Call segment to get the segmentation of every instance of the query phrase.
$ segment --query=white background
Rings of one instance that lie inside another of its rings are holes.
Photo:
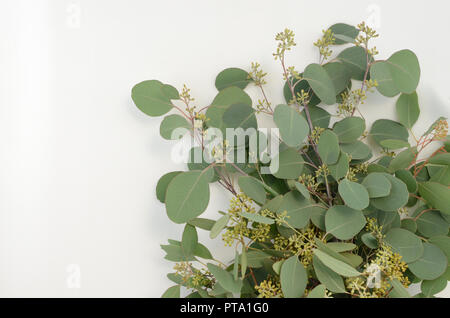
[[[410,48],[418,55],[423,70],[419,90],[422,113],[415,130],[420,133],[440,115],[450,115],[448,36],[450,25],[448,1],[334,1],[294,1],[232,0],[224,1],[76,0],[0,0],[0,21],[0,296],[75,297],[158,297],[171,284],[164,275],[171,270],[171,263],[165,261],[158,245],[170,238],[180,239],[182,227],[168,222],[163,205],[156,200],[154,188],[160,176],[167,172],[182,169],[184,165],[172,163],[169,156],[172,144],[159,137],[160,118],[150,118],[139,112],[131,103],[130,92],[133,85],[143,80],[158,79],[181,89],[183,82],[189,85],[199,107],[208,105],[215,95],[214,78],[219,71],[230,66],[248,68],[251,61],[258,61],[269,74],[268,95],[274,104],[283,102],[281,91],[281,70],[271,55],[275,47],[274,34],[288,27],[295,31],[298,44],[288,63],[302,69],[309,63],[317,61],[317,52],[312,44],[321,34],[321,30],[337,22],[355,24],[368,19],[382,35],[376,43],[383,59],[399,49]],[[374,94],[362,108],[363,113],[372,119],[393,116],[395,100]],[[219,187],[213,187],[211,203],[206,215],[217,219],[217,210],[226,208],[228,197]],[[218,240],[207,244],[226,261],[233,253]],[[80,277],[81,288],[73,284]],[[200,236],[207,242],[207,232]]]

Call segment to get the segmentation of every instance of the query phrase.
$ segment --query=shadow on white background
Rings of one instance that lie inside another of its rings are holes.
[[[404,8],[406,1],[276,1],[249,0],[245,1],[130,1],[3,0],[0,15],[1,44],[0,59],[0,238],[0,297],[159,297],[171,283],[165,277],[173,265],[165,260],[159,246],[169,238],[179,239],[183,227],[168,222],[163,205],[156,200],[155,191],[157,180],[166,172],[184,169],[168,160],[172,144],[159,137],[159,118],[146,117],[131,104],[130,92],[133,85],[143,80],[158,79],[180,88],[185,82],[191,89],[199,106],[208,105],[215,95],[214,80],[217,73],[228,66],[248,68],[251,61],[258,61],[269,74],[268,96],[275,104],[283,102],[281,70],[272,57],[275,33],[288,27],[296,31],[298,46],[289,57],[289,63],[301,69],[318,58],[312,43],[320,36],[321,30],[336,22],[356,24],[365,19],[377,24],[381,36],[376,44],[382,59],[400,49],[409,48],[416,52],[421,63],[422,75],[419,91],[422,114],[415,130],[420,133],[440,115],[450,115],[450,98],[447,75],[450,66],[447,42],[439,42],[450,28],[449,2],[438,2],[432,6],[423,2],[409,1],[407,15]],[[394,116],[394,100],[373,94],[362,108],[364,115],[372,119]],[[212,203],[205,215],[217,219],[217,210],[227,208],[229,196],[217,186],[212,186]],[[211,243],[203,231],[200,236],[224,262],[233,257],[233,250],[224,248],[219,239]]]

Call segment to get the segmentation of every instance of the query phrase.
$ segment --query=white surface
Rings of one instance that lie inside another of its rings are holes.
[[[321,30],[336,22],[357,23],[367,18],[378,25],[381,37],[376,43],[383,58],[397,50],[410,47],[421,61],[422,77],[419,89],[422,114],[415,131],[422,132],[439,114],[450,116],[450,91],[447,84],[450,61],[448,57],[449,1],[284,1],[240,0],[216,1],[82,0],[76,1],[54,0],[2,0],[0,15],[1,49],[0,54],[0,172],[0,296],[77,297],[159,297],[171,283],[164,277],[171,269],[171,263],[164,261],[159,245],[169,238],[180,238],[182,227],[169,223],[162,204],[157,201],[154,192],[157,180],[163,173],[184,168],[167,159],[172,145],[159,136],[160,119],[145,116],[132,105],[129,92],[134,84],[147,79],[158,79],[180,88],[186,82],[200,105],[207,105],[215,95],[214,78],[222,68],[233,66],[247,68],[251,61],[258,61],[269,74],[268,97],[275,103],[282,102],[280,68],[271,55],[275,48],[274,34],[288,26],[295,31],[298,47],[289,57],[289,63],[301,68],[317,60],[317,53],[312,44],[320,35]],[[371,118],[393,116],[395,99],[386,99],[374,94],[361,111]],[[214,188],[207,215],[216,218],[216,210],[227,207],[227,199],[220,188]],[[223,249],[219,240],[209,245],[226,260],[232,256],[232,251]],[[80,277],[81,288],[75,288]]]

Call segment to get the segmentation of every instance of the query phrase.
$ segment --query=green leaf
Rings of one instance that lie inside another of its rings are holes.
[[[340,143],[352,143],[356,141],[364,132],[366,128],[365,122],[362,118],[356,117],[349,117],[335,123],[333,130],[338,137]]]
[[[417,223],[412,219],[404,219],[402,220],[401,221],[401,228],[402,228],[411,232],[414,233],[417,231]]]
[[[396,211],[406,205],[408,201],[409,197],[409,193],[406,185],[400,180],[386,173],[382,174],[388,179],[391,184],[391,191],[389,195],[385,197],[371,199],[371,204],[376,208],[383,211]]]
[[[379,243],[377,239],[370,233],[366,233],[361,236],[361,238],[362,242],[368,247],[372,249],[375,249],[379,247]]]
[[[167,289],[161,297],[162,298],[180,298],[180,285],[176,285]]]
[[[310,197],[310,193],[306,186],[301,183],[297,182],[295,182],[295,186],[297,190],[301,193],[304,198],[309,200],[311,196]]]
[[[400,123],[404,125],[404,126],[408,128],[412,128],[415,123],[416,123],[418,119],[420,114],[420,110],[418,100],[418,96],[416,92],[411,93],[413,94],[402,94],[399,98],[396,104],[397,115]]]
[[[183,251],[181,247],[181,244],[178,243],[178,245],[171,244],[167,245],[161,245],[161,247],[166,253],[165,259],[174,262],[181,262],[192,261],[195,259],[193,255],[187,256]]]
[[[326,246],[327,246],[336,252],[340,253],[344,252],[351,251],[357,248],[357,245],[353,244],[354,243],[336,242],[331,242],[326,244]]]
[[[357,46],[353,46],[344,50],[338,55],[337,60],[341,61],[345,65],[349,71],[353,79],[361,81],[365,78],[364,77],[365,73],[368,66],[368,61],[370,62],[374,61],[372,56],[367,56],[366,50],[364,48]]]
[[[276,177],[280,179],[297,179],[302,174],[304,167],[304,160],[299,152],[294,148],[288,148],[277,155],[272,161],[270,165],[270,172]]]
[[[432,244],[427,243],[423,243],[424,250],[422,255],[419,259],[414,262],[408,264],[408,267],[411,272],[418,277],[424,280],[432,280],[436,279],[446,272],[448,263],[447,258],[443,252],[436,246]]]
[[[423,236],[427,237],[431,237],[443,235],[447,235],[449,231],[449,224],[441,215],[438,211],[430,211],[421,215],[416,221],[418,230]],[[425,206],[422,210],[428,209]]]
[[[314,288],[314,289],[310,291],[307,297],[308,298],[325,298],[326,292],[326,287],[323,285],[319,285]]]
[[[198,228],[208,231],[210,231],[215,223],[215,221],[213,220],[202,218],[196,218],[191,220],[187,223]]]
[[[371,173],[363,180],[362,185],[366,187],[370,198],[376,198],[385,197],[389,195],[391,191],[392,186],[388,179],[382,173],[378,173],[374,172],[376,173]]]
[[[418,185],[416,180],[412,174],[409,170],[399,170],[395,172],[395,176],[402,181],[407,185],[407,188],[410,193],[416,193],[418,189]]]
[[[304,79],[306,79],[309,84],[316,95],[327,105],[331,105],[336,103],[336,99],[335,88],[333,83],[329,75],[321,65],[317,64],[309,64],[306,68],[303,74]]]
[[[344,201],[346,205],[353,209],[358,210],[362,210],[368,207],[369,203],[369,195],[366,189],[363,185],[350,181],[347,179],[343,179],[339,184],[339,193]]]
[[[317,249],[315,249],[314,252],[315,255],[323,264],[336,273],[345,277],[354,277],[359,276],[362,274],[356,270],[349,265]]]
[[[411,296],[406,288],[396,279],[395,279],[391,281],[391,282],[393,289],[389,295],[390,298],[411,298]]]
[[[341,240],[347,240],[352,238],[363,229],[366,223],[366,220],[362,212],[343,205],[337,205],[330,208],[327,212],[325,218],[325,223],[327,232],[333,234],[337,238]]]
[[[381,140],[380,145],[382,147],[391,150],[395,150],[410,147],[410,146],[409,142],[401,140],[400,140],[391,139]]]
[[[420,66],[416,55],[412,51],[408,50],[402,50],[395,53],[386,61],[388,64],[394,84],[398,88],[400,92],[404,93],[409,94],[413,93],[416,89],[418,85],[420,78]]]
[[[228,215],[224,215],[218,220],[216,222],[213,226],[210,233],[210,238],[213,239],[217,237],[220,233],[227,225],[230,219],[230,216]]]
[[[248,196],[256,202],[260,204],[263,204],[266,200],[266,192],[263,185],[261,181],[260,181],[255,178],[248,176],[240,176],[238,179],[238,184],[240,189]]]
[[[301,93],[302,89],[305,92],[309,92],[309,97],[310,97],[308,106],[309,105],[312,110],[313,106],[317,106],[321,101],[317,96],[312,90],[308,82],[305,79],[299,80],[290,78],[290,80],[293,80],[293,84],[295,85],[294,90],[295,97],[297,94]],[[283,94],[285,98],[287,104],[291,104],[292,100],[294,99],[289,85],[288,82],[286,82],[283,89]],[[303,73],[299,75],[303,77]]]
[[[209,270],[223,288],[228,291],[235,294],[240,293],[242,286],[242,280],[235,280],[232,275],[232,274],[217,266],[213,264],[207,264],[207,266]]]
[[[223,134],[225,132],[225,126],[222,119],[224,113],[231,105],[242,103],[252,107],[252,101],[248,94],[238,87],[232,86],[220,91],[211,104],[208,108],[205,114],[208,119],[207,124],[209,127],[213,127],[221,129]]]
[[[393,228],[388,231],[385,238],[385,242],[391,246],[392,246],[393,251],[401,255],[403,260],[408,264],[417,260],[422,256],[423,252],[423,245],[419,237],[412,233],[404,229],[398,228]]]
[[[244,103],[240,103],[238,104],[234,104],[228,107],[223,114],[223,123],[226,128],[240,128],[244,129],[253,128],[257,129],[257,122],[254,109],[250,106]]]
[[[198,235],[195,227],[191,225],[187,224],[186,224],[182,237],[181,248],[182,246],[183,252],[186,256],[190,256],[193,255],[196,248],[198,244]]]
[[[269,258],[271,256],[259,250],[250,250],[247,254],[247,263],[248,267],[253,268],[260,268],[264,266],[264,261]]]
[[[239,269],[239,254],[237,250],[235,252],[235,258],[233,266],[233,276],[234,280],[236,280],[238,279]]]
[[[287,211],[287,218],[286,220],[290,226],[300,229],[305,227],[308,223],[310,219],[311,214],[315,211],[322,208],[318,204],[305,198],[299,193],[296,191],[292,191],[284,195],[280,207],[275,211],[280,214]]]
[[[176,172],[171,172],[166,174],[160,178],[157,184],[156,190],[156,194],[157,198],[160,202],[165,203],[165,199],[167,188],[170,183],[175,177],[181,173],[183,172],[179,171],[174,171]]]
[[[450,190],[447,186],[434,182],[427,182],[423,183],[419,183],[419,192],[421,197],[426,201],[429,206],[438,210],[443,214],[450,215]]]
[[[349,158],[347,154],[341,151],[338,161],[336,164],[328,166],[331,176],[337,181],[338,181],[346,176],[349,170]]]
[[[248,264],[248,260],[246,248],[243,248],[242,251],[240,259],[241,267],[241,276],[244,277],[245,277],[246,272]]]
[[[331,165],[336,164],[339,158],[340,152],[338,138],[335,133],[330,130],[325,130],[321,135],[317,146],[319,154],[324,164]]]
[[[280,275],[281,271],[281,268],[285,260],[281,260],[276,262],[272,265],[272,268],[277,275]]]
[[[319,281],[326,286],[326,288],[332,292],[337,293],[345,293],[346,291],[345,287],[344,282],[341,276],[326,266],[320,261],[318,257],[314,255],[313,258],[313,263],[314,271]]]
[[[249,77],[247,72],[241,69],[237,68],[228,68],[219,73],[216,79],[215,84],[216,88],[220,91],[231,86],[235,86],[241,88],[239,89],[244,89],[248,85],[251,80]]]
[[[177,99],[178,96],[174,95],[173,89],[168,89],[169,86],[162,83],[156,80],[148,80],[140,83],[133,87],[132,92],[132,98],[135,104],[141,111],[150,116],[155,117],[163,115],[170,111],[174,107],[170,99]]]
[[[213,257],[207,247],[200,243],[198,243],[195,249],[194,254],[196,256],[205,259],[213,259]]]
[[[428,242],[433,244],[440,248],[442,250],[449,260],[450,260],[450,237],[446,235],[442,235],[442,236],[431,237],[428,241]]]
[[[376,80],[378,84],[377,89],[383,96],[389,97],[393,97],[399,94],[400,92],[394,83],[390,69],[388,63],[383,61],[378,61],[372,65],[370,69],[370,73],[371,79]]]
[[[422,281],[421,286],[421,290],[423,294],[427,297],[431,297],[439,293],[445,289],[447,285],[447,279],[444,277],[439,277],[439,278],[432,280],[426,280]]]
[[[371,156],[371,151],[369,147],[364,143],[360,141],[356,141],[356,142],[345,144],[341,144],[340,149],[344,152],[350,156],[351,156],[352,160],[363,160]]]
[[[345,66],[344,64],[338,62],[334,62],[323,65],[323,67],[328,74],[333,83],[335,90],[335,95],[338,95],[347,88],[350,82],[351,76],[351,75],[348,70]]]
[[[338,23],[331,26],[330,29],[332,32],[335,39],[335,43],[336,45],[340,45],[350,43],[354,43],[354,41],[358,35],[360,31],[356,28],[353,26],[343,23]]]
[[[409,167],[412,162],[413,162],[417,155],[417,148],[415,147],[411,147],[401,152],[395,157],[392,160],[389,165],[388,169],[393,172],[401,169],[405,169]]]
[[[275,223],[276,222],[272,219],[267,217],[265,217],[259,214],[254,213],[250,213],[243,211],[240,212],[241,215],[249,220],[257,223],[266,224],[270,225]]]
[[[208,206],[210,194],[209,185],[209,176],[205,171],[196,171],[184,172],[176,176],[170,183],[166,192],[166,209],[169,219],[176,223],[181,224],[189,221],[195,218],[204,212]]]
[[[183,135],[187,133],[191,127],[190,123],[183,117],[179,115],[173,114],[175,115],[170,115],[165,117],[161,124],[160,129],[160,133],[163,138],[167,140],[175,140],[180,139]]]
[[[286,260],[283,264],[281,268],[280,278],[281,284],[281,288],[283,292],[285,298],[300,298],[304,293],[306,286],[308,280],[306,271],[304,267],[300,262],[297,255],[295,255]]]
[[[299,146],[303,143],[309,132],[309,127],[307,121],[292,107],[285,105],[278,105],[275,109],[273,116],[275,122],[280,131],[281,137],[286,144],[291,147],[295,147]]]
[[[312,124],[313,128],[314,127],[328,128],[331,118],[331,114],[322,108],[317,106],[318,107],[308,107]],[[306,119],[307,118],[305,113],[305,109],[301,112],[301,116]]]
[[[371,129],[370,134],[376,143],[381,146],[380,142],[384,140],[399,140],[407,142],[408,140],[409,134],[406,128],[401,124],[397,122],[390,120],[385,119],[381,119],[374,122]]]

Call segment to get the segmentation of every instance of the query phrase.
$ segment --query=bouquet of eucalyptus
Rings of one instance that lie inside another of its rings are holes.
[[[133,88],[132,97],[137,107],[148,116],[161,116],[173,110],[178,113],[166,116],[161,124],[160,135],[167,140],[189,139],[194,142],[188,154],[187,171],[171,172],[161,177],[156,188],[157,198],[165,205],[169,220],[185,226],[179,238],[162,245],[167,260],[174,262],[174,271],[167,276],[175,285],[164,292],[163,297],[180,297],[181,287],[189,297],[362,298],[411,297],[408,286],[420,282],[421,293],[414,297],[432,297],[444,289],[449,279],[450,239],[448,235],[450,220],[450,143],[446,118],[438,118],[427,131],[412,132],[420,113],[417,89],[421,69],[416,55],[411,50],[401,50],[384,59],[378,58],[379,53],[370,41],[379,35],[364,23],[355,26],[339,23],[328,28],[316,43],[319,59],[300,72],[287,63],[287,53],[296,45],[293,32],[287,29],[276,35],[277,47],[273,57],[282,65],[284,102],[269,101],[265,92],[266,74],[258,63],[253,63],[249,69],[229,68],[218,74],[215,85],[219,92],[209,106],[197,108],[188,88],[183,86],[181,93],[174,87],[156,80],[144,81]],[[371,127],[367,127],[361,109],[369,92],[395,97],[396,119],[377,119]],[[218,212],[217,220],[201,218],[210,201],[210,184],[216,182],[233,195],[229,206]],[[235,259],[224,261],[198,241],[198,231],[209,231],[211,240],[221,235],[224,244],[235,250]],[[258,128],[257,115],[272,117],[275,129]],[[261,98],[254,103],[244,89],[249,85],[256,85]],[[337,55],[333,54],[334,46],[344,46]]]

